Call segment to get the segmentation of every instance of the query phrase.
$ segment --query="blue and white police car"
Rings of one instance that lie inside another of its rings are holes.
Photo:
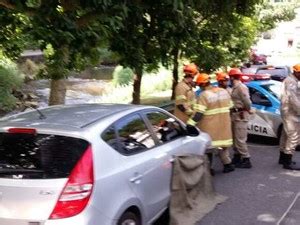
[[[272,80],[263,80],[261,81],[253,81],[245,83],[249,89],[250,97],[252,102],[252,106],[256,111],[256,113],[252,115],[248,125],[248,133],[254,135],[265,136],[273,138],[280,138],[282,130],[282,120],[280,114],[280,98],[282,83],[278,81]]]
[[[255,135],[264,136],[279,139],[282,131],[282,120],[280,114],[280,97],[282,85],[282,82],[274,80],[267,79],[265,80],[253,80],[244,84],[249,88],[249,92],[252,103],[252,108],[256,109],[256,113],[251,115],[251,118],[248,124],[248,134]],[[201,91],[196,89],[196,95],[199,95]],[[213,85],[218,85],[214,81]]]

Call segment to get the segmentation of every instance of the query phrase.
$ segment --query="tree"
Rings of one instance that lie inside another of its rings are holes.
[[[275,28],[277,23],[279,22],[288,21],[295,19],[296,15],[295,9],[295,5],[291,4],[291,3],[284,5],[278,5],[272,4],[268,1],[264,0],[262,4],[258,5],[257,10],[256,8],[256,13],[258,21],[258,28],[260,32],[264,32]]]
[[[121,25],[120,21],[126,16],[126,8],[123,1],[103,0],[94,1],[64,0],[59,1],[51,0],[47,1],[37,0],[12,1],[6,0],[0,0],[0,8],[10,15],[19,14],[27,16],[31,30],[30,34],[32,38],[38,45],[41,50],[47,50],[46,61],[46,68],[43,75],[51,79],[51,89],[49,101],[49,105],[56,104],[63,104],[66,90],[64,80],[67,77],[70,70],[82,70],[86,65],[90,65],[98,62],[100,54],[100,47],[105,44],[107,39],[110,35],[111,30],[116,29]]]

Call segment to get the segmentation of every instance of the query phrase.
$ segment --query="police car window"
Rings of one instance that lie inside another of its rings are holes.
[[[160,142],[163,143],[170,141],[182,136],[186,136],[184,130],[179,122],[174,118],[169,116],[169,115],[159,112],[150,112],[152,113],[147,113],[146,115],[151,124],[156,135]]]
[[[118,141],[119,143],[118,150],[125,154],[135,154],[139,152],[144,151],[153,147],[155,144],[154,140],[146,125],[142,119],[139,115],[135,114],[124,118],[117,122],[116,124],[116,128],[118,136]]]
[[[282,90],[282,82],[276,82],[276,84],[274,84],[262,85],[262,87],[275,97],[278,99],[280,99],[281,94]]]
[[[257,90],[253,88],[249,88],[250,96],[251,100],[253,104],[261,104],[262,100],[263,101],[265,102],[270,100],[263,94]]]

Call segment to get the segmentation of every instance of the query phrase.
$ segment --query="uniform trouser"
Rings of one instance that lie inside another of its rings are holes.
[[[229,164],[231,163],[230,152],[229,154],[229,149],[228,147],[224,147],[222,148],[218,148],[219,150],[218,154],[219,154],[220,159],[223,164],[224,165]]]
[[[230,154],[229,149],[228,147],[216,147],[212,149],[210,149],[207,153],[212,155],[210,156],[213,157],[213,155],[218,155],[220,159],[223,164],[223,165],[230,164],[231,162]],[[211,159],[211,163],[213,162],[212,157]]]
[[[248,121],[239,121],[233,120],[232,123],[233,138],[234,150],[236,154],[240,154],[242,158],[250,158],[250,155],[248,149],[247,142],[246,144],[247,140],[248,130],[247,132]]]
[[[289,120],[284,117],[283,118],[283,131],[280,140],[280,150],[286,154],[294,154],[296,146],[300,143],[299,142],[300,134],[299,133],[300,123],[299,123],[292,121]]]

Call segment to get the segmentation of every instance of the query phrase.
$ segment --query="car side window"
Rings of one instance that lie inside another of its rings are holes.
[[[136,114],[124,118],[116,123],[116,130],[117,130],[119,146],[118,147],[121,152],[125,154],[135,154],[139,152],[144,151],[151,148],[155,146],[155,142],[143,119],[137,114]]]
[[[249,88],[250,96],[252,103],[255,104],[261,105],[263,101],[264,102],[269,102],[271,103],[267,97],[257,90],[253,88]]]
[[[110,127],[106,129],[106,130],[102,135],[102,139],[113,148],[117,150],[118,150],[118,141],[115,130],[114,126],[110,126]]]
[[[150,122],[157,137],[161,143],[164,143],[175,139],[179,137],[185,136],[185,132],[179,121],[178,121],[174,118],[169,116],[169,115],[156,111],[158,112],[151,112],[146,114],[147,117]]]

